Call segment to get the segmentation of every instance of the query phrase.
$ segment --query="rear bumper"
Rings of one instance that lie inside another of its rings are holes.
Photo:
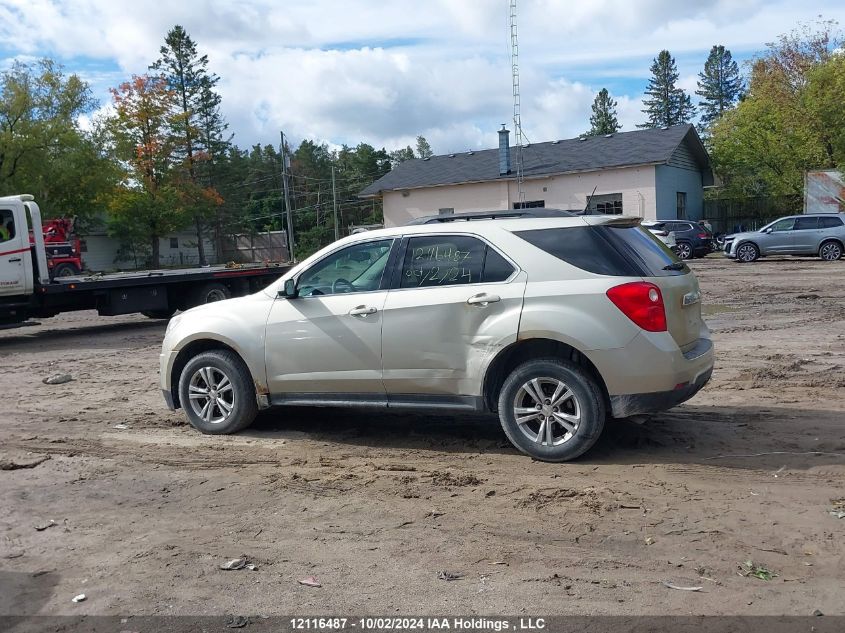
[[[671,391],[637,394],[633,394],[610,396],[611,410],[613,418],[623,418],[637,415],[655,413],[667,410],[690,399],[710,380],[712,373],[712,367],[697,377],[693,382],[680,385]]]

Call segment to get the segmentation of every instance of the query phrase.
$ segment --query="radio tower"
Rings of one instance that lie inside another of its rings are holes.
[[[518,50],[517,17],[516,0],[510,0],[509,24],[510,28],[512,80],[513,98],[513,121],[515,132],[516,149],[515,156],[519,206],[521,207],[525,201],[525,197],[523,177],[523,147],[525,139],[521,125]]]

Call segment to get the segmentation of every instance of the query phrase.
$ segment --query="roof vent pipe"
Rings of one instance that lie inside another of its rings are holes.
[[[499,175],[506,175],[511,173],[511,166],[509,142],[509,136],[510,132],[506,128],[505,124],[502,124],[502,129],[498,130],[499,140]]]

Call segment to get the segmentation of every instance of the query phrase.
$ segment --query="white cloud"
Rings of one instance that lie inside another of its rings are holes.
[[[335,144],[365,142],[390,148],[412,144],[417,133],[425,135],[439,153],[495,146],[498,123],[511,121],[511,83],[506,0],[390,0],[310,0],[279,2],[275,0],[205,0],[141,3],[131,0],[0,0],[0,40],[13,56],[56,55],[97,87],[103,100],[107,100],[106,87],[145,69],[156,57],[166,31],[176,23],[183,25],[210,59],[210,68],[220,76],[224,111],[240,145],[277,142],[280,128],[294,141],[307,137]],[[736,53],[760,50],[765,42],[820,14],[845,21],[845,7],[834,0],[818,0],[812,9],[797,0],[704,0],[692,3],[675,0],[597,0],[575,3],[564,0],[519,0],[519,27],[523,125],[532,142],[574,136],[587,129],[591,101],[599,88],[609,84],[626,131],[642,120],[641,97],[651,60],[662,47],[679,57],[682,87],[693,93],[699,69],[712,43],[723,43]]]

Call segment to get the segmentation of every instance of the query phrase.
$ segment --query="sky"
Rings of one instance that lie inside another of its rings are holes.
[[[335,146],[363,142],[390,150],[414,143],[415,136],[424,134],[437,154],[497,146],[496,130],[505,122],[513,130],[508,0],[169,0],[0,0],[0,69],[16,61],[52,57],[89,82],[103,109],[109,107],[109,88],[145,70],[155,60],[168,28],[181,23],[209,60],[209,69],[219,76],[223,112],[240,147],[278,142],[281,129],[294,144],[305,138]],[[845,23],[845,1],[825,0],[518,0],[519,69],[523,131],[531,143],[573,137],[589,129],[590,106],[597,91],[606,86],[617,101],[623,132],[644,121],[641,103],[653,57],[664,47],[677,59],[681,87],[692,92],[711,45],[724,44],[742,64],[781,34],[822,17]]]

